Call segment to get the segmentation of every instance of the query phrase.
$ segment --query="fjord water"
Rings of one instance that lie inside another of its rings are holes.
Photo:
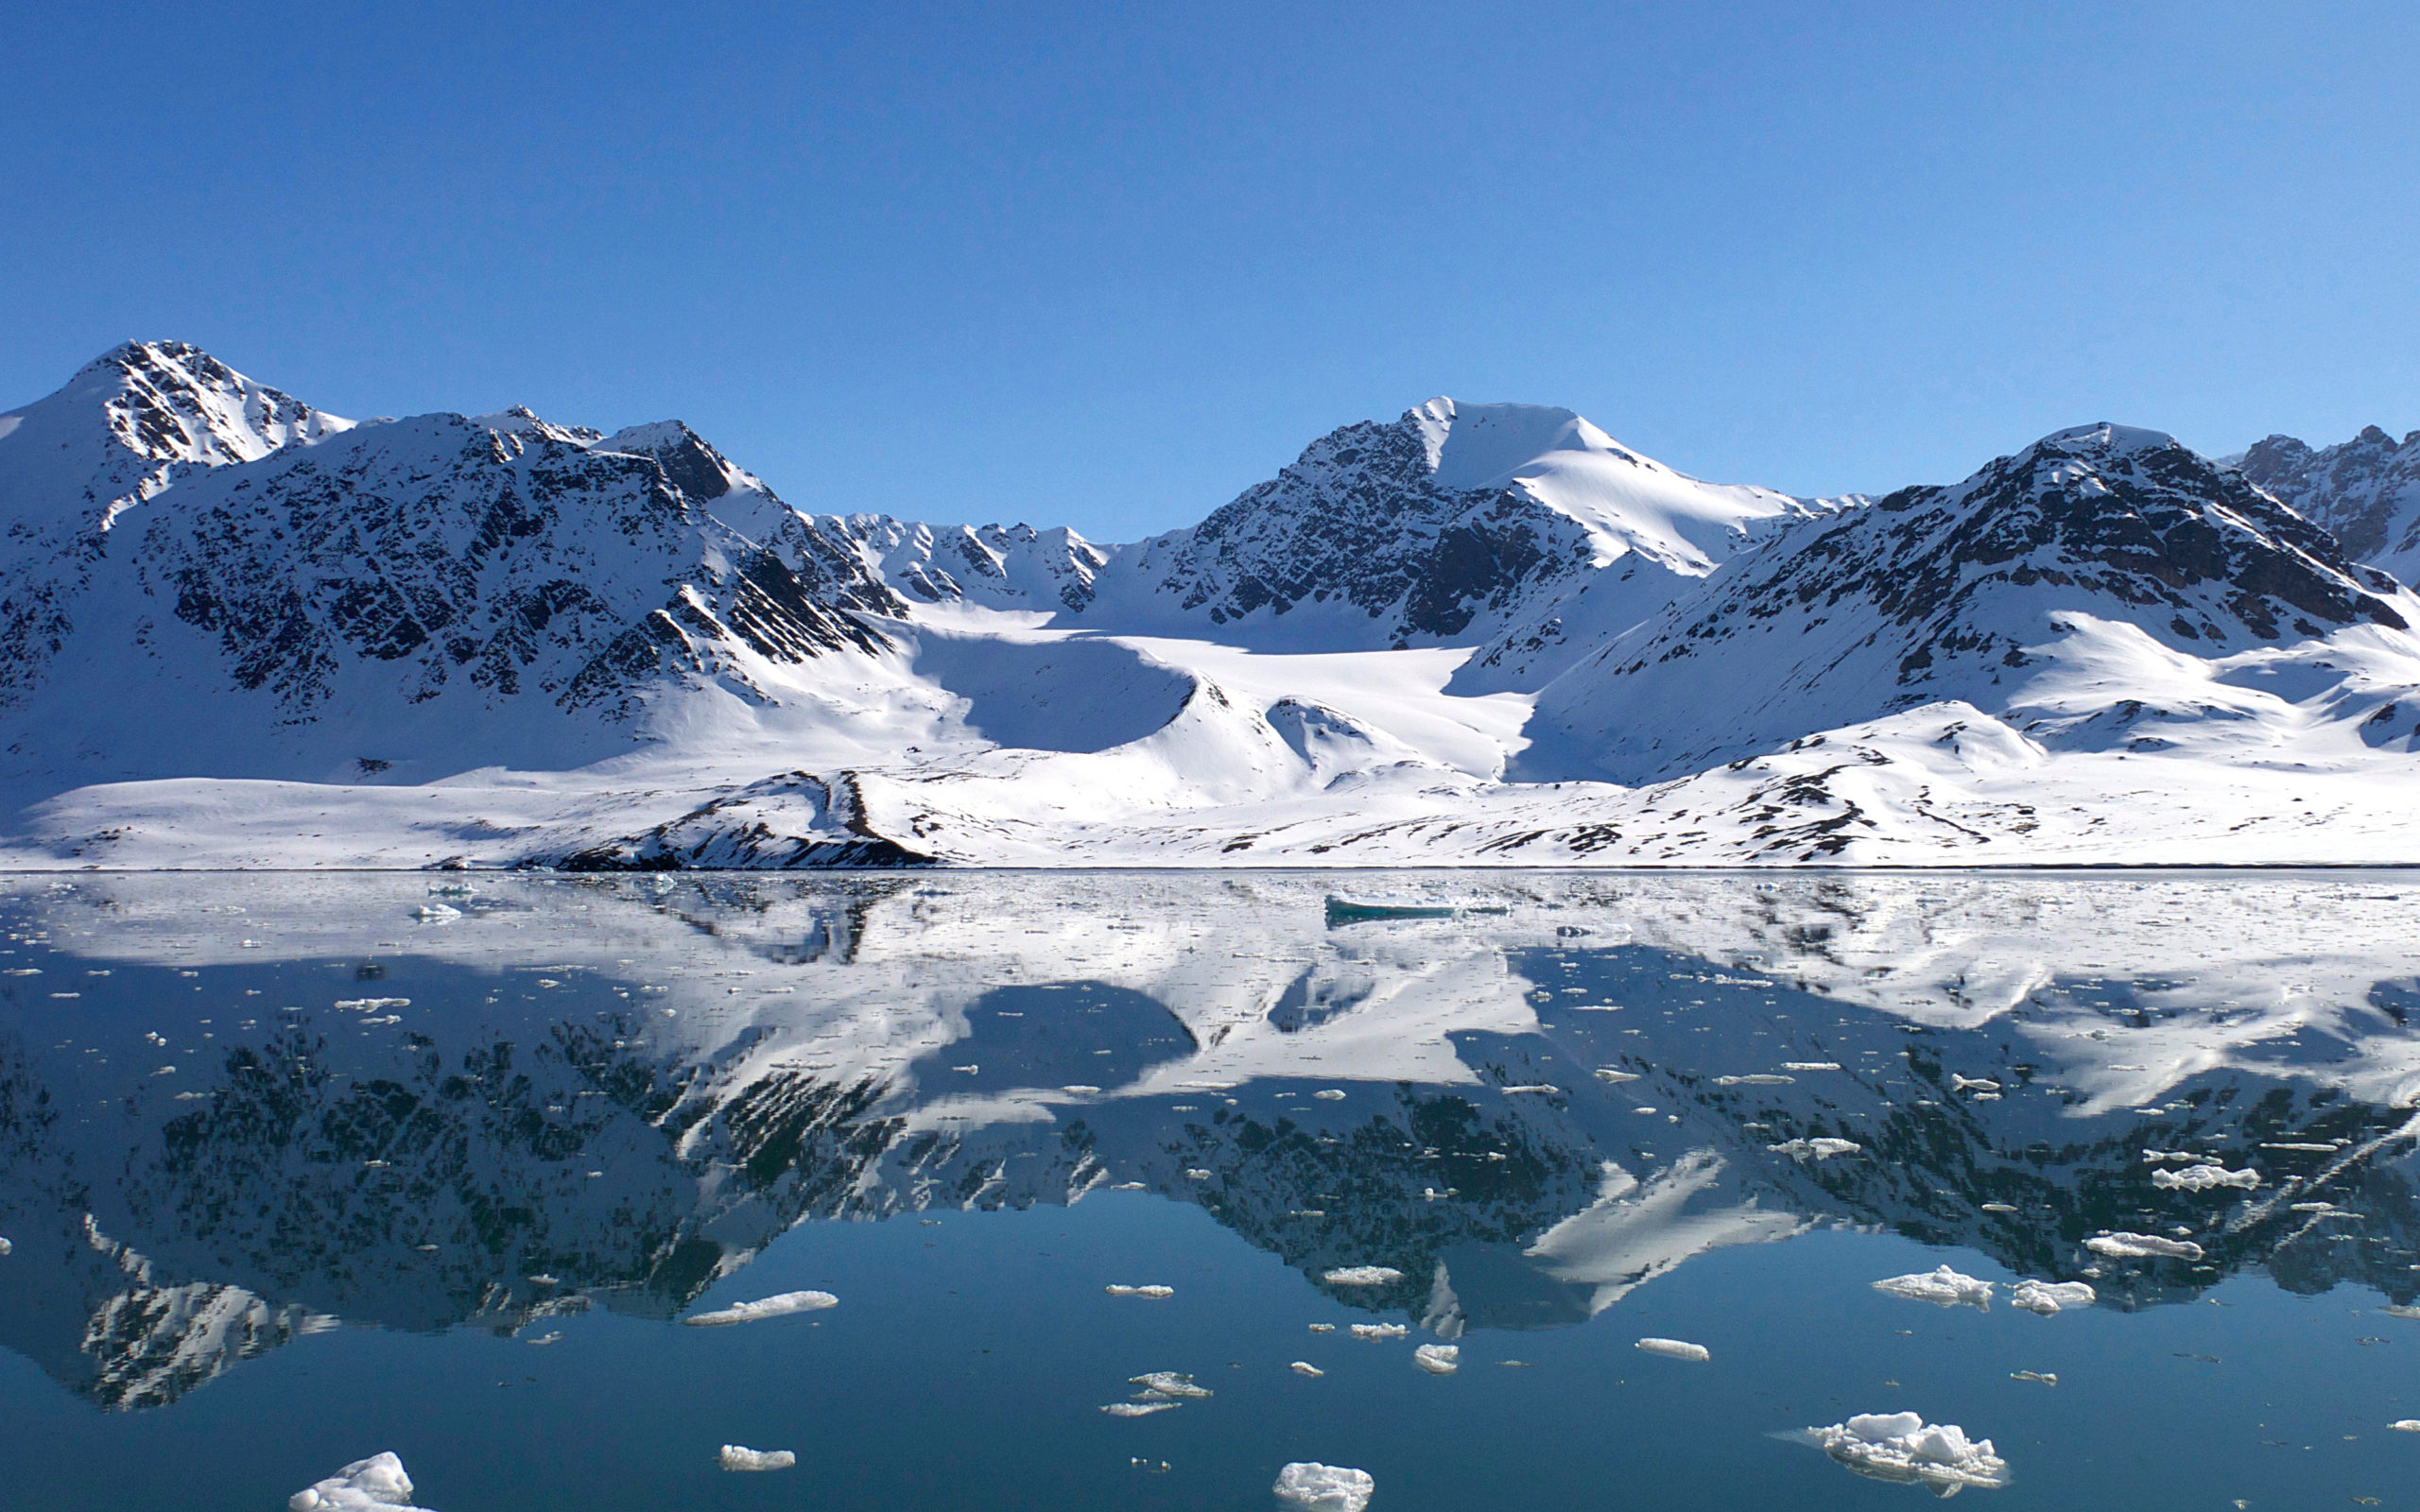
[[[2411,882],[2398,873],[2182,875],[962,874],[824,878],[45,875],[0,884],[0,1507],[271,1508],[347,1463],[393,1450],[432,1509],[1264,1507],[1288,1461],[1367,1469],[1376,1508],[1910,1506],[1927,1488],[1863,1477],[1792,1435],[1903,1409],[1993,1442],[2008,1483],[1963,1492],[2007,1507],[2408,1505],[2420,1457],[2419,1322],[2420,1218],[2413,1187],[2420,966]],[[1944,1265],[1996,1285],[1988,1310],[1887,1296],[1871,1283]],[[682,1318],[803,1289],[838,1304],[716,1329]],[[2047,1317],[2008,1305],[2016,1280],[2086,1281],[2098,1301]],[[789,1469],[725,1472],[722,1444],[796,1452]],[[1154,1396],[1131,1378],[1166,1370],[1210,1393]],[[1703,1363],[1636,1349],[1650,1336],[1704,1345]],[[1422,1344],[1460,1350],[1450,1374],[1416,1363]],[[1365,1286],[1326,1279],[1358,1265],[1400,1274]]]

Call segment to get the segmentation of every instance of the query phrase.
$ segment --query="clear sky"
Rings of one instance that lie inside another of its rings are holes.
[[[524,404],[597,427],[679,416],[805,507],[1062,524],[1114,541],[1192,522],[1340,422],[1392,416],[1433,394],[1564,404],[1685,472],[1813,493],[1952,479],[2052,428],[2104,418],[2166,429],[2212,453],[2281,430],[2319,442],[2420,421],[2420,6],[2244,4],[1322,4],[748,6],[178,4],[12,7],[0,42],[0,408],[36,397],[126,336],[185,338],[332,411],[357,416]]]

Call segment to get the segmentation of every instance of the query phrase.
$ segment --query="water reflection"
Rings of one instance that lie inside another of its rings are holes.
[[[1844,1225],[1976,1248],[2017,1275],[2092,1281],[2105,1305],[2182,1301],[2247,1268],[2306,1294],[2354,1281],[2405,1304],[2420,1294],[2412,1177],[2416,979],[2399,877],[1675,879],[1405,875],[1360,882],[1357,899],[1457,907],[1444,918],[1339,916],[1321,877],[496,878],[433,899],[428,878],[22,878],[9,889],[0,1015],[0,1234],[13,1240],[0,1340],[72,1390],[111,1408],[163,1406],[242,1361],[335,1323],[513,1332],[589,1306],[668,1318],[799,1222],[1049,1204],[1131,1184],[1187,1205],[1311,1279],[1342,1264],[1393,1266],[1399,1284],[1327,1289],[1340,1303],[1458,1337],[1472,1328],[1548,1329],[1582,1322],[1699,1254]],[[2173,1238],[2199,1257],[2111,1259],[2084,1243],[2112,1230]],[[2193,1162],[2260,1174],[2252,1191],[2175,1185]]]

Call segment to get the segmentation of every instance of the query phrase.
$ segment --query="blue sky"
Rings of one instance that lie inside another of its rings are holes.
[[[1112,541],[1192,522],[1339,422],[1392,416],[1431,394],[1565,404],[1685,472],[1813,493],[1951,479],[2053,427],[2105,418],[2158,427],[2220,453],[2278,429],[2317,440],[2420,426],[2420,7],[2244,5],[1312,5],[799,7],[101,5],[19,8],[0,34],[0,407],[35,397],[123,337],[178,336],[340,414],[503,407],[602,426],[682,417],[805,507],[1071,524]]]

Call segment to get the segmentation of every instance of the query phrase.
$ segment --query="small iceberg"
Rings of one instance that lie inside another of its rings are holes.
[[[1996,1452],[1991,1439],[1969,1440],[1961,1426],[1926,1423],[1918,1413],[1854,1415],[1843,1424],[1806,1430],[1804,1439],[1858,1474],[1892,1483],[1924,1485],[1945,1497],[1965,1487],[1998,1488],[2009,1484],[2008,1465]]]
[[[1155,1400],[1141,1401],[1125,1401],[1107,1404],[1100,1409],[1103,1413],[1119,1418],[1138,1418],[1176,1408],[1182,1403],[1172,1400]]]
[[[1842,1069],[1841,1063],[1834,1061],[1791,1061],[1783,1063],[1783,1070],[1795,1073],[1826,1072],[1836,1072]]]
[[[1771,1152],[1782,1154],[1801,1162],[1809,1160],[1820,1161],[1841,1155],[1861,1153],[1863,1146],[1858,1143],[1838,1138],[1819,1137],[1815,1138],[1797,1138],[1766,1146]]]
[[[2262,1177],[2251,1167],[2232,1172],[2218,1164],[2202,1163],[2190,1166],[2181,1171],[2155,1170],[2151,1177],[2154,1187],[2166,1190],[2183,1190],[2197,1193],[2221,1187],[2250,1190],[2259,1187]]]
[[[1459,911],[1451,906],[1426,905],[1405,905],[1355,902],[1329,895],[1325,901],[1325,922],[1331,928],[1359,922],[1401,919],[1451,919]]]
[[[1156,1371],[1130,1378],[1130,1383],[1144,1387],[1143,1397],[1160,1399],[1208,1399],[1214,1395],[1213,1390],[1196,1384],[1189,1373]]]
[[[1459,1368],[1459,1346],[1435,1344],[1419,1346],[1414,1352],[1415,1363],[1422,1369],[1430,1373],[1443,1375],[1455,1373]]]
[[[2198,1261],[2204,1258],[2204,1248],[2195,1243],[2125,1231],[2114,1231],[2086,1240],[2083,1246],[2095,1253],[2111,1258],[2173,1258]]]
[[[691,1316],[683,1320],[685,1325],[700,1327],[727,1326],[752,1322],[804,1312],[827,1309],[838,1306],[838,1297],[827,1292],[808,1290],[782,1294]]]
[[[1356,1469],[1329,1466],[1315,1462],[1291,1462],[1283,1467],[1271,1490],[1280,1500],[1305,1512],[1364,1512],[1374,1492],[1374,1481],[1368,1472]]]
[[[1173,1287],[1162,1284],[1130,1285],[1113,1283],[1105,1286],[1104,1290],[1108,1296],[1163,1299],[1172,1297],[1175,1294]]]
[[[2390,1430],[2415,1433],[2420,1433],[2420,1419],[2405,1418],[2393,1421],[2388,1426]]]
[[[769,1471],[793,1468],[796,1463],[796,1453],[790,1450],[760,1451],[738,1445],[725,1444],[720,1447],[717,1457],[719,1466],[725,1471],[745,1472]]]
[[[422,1512],[410,1505],[414,1487],[398,1456],[389,1451],[353,1463],[288,1498],[289,1512]]]
[[[1643,1337],[1635,1342],[1634,1348],[1642,1351],[1678,1360],[1702,1363],[1710,1361],[1710,1352],[1704,1346],[1676,1339],[1654,1337]]]
[[[2055,1315],[2064,1310],[2092,1306],[2098,1298],[2094,1288],[2083,1281],[2048,1282],[2031,1280],[2018,1281],[2012,1290],[2009,1300],[2013,1307],[2046,1316]]]
[[[411,916],[415,920],[424,923],[444,923],[454,921],[463,917],[462,911],[443,902],[421,905],[413,910]]]
[[[1309,1378],[1317,1378],[1324,1375],[1324,1371],[1307,1362],[1299,1360],[1290,1363],[1289,1368],[1295,1373]]]
[[[1333,1285],[1360,1287],[1390,1285],[1404,1280],[1404,1272],[1392,1267],[1373,1265],[1330,1268],[1322,1274],[1322,1280]]]
[[[1988,1312],[1995,1283],[1962,1274],[1945,1264],[1929,1273],[1912,1273],[1873,1282],[1874,1289],[1886,1294],[1945,1307],[1967,1305]]]
[[[1952,1090],[1959,1091],[1970,1091],[1996,1093],[2002,1091],[2001,1083],[1991,1078],[1972,1078],[1953,1073],[1951,1076]]]
[[[2012,1380],[2042,1383],[2055,1387],[2058,1383],[2058,1376],[2054,1373],[2036,1372],[2029,1370],[2019,1370],[2011,1373]]]
[[[1353,1338],[1369,1341],[1384,1341],[1407,1337],[1409,1331],[1405,1325],[1397,1323],[1374,1324],[1350,1324],[1350,1333]]]

